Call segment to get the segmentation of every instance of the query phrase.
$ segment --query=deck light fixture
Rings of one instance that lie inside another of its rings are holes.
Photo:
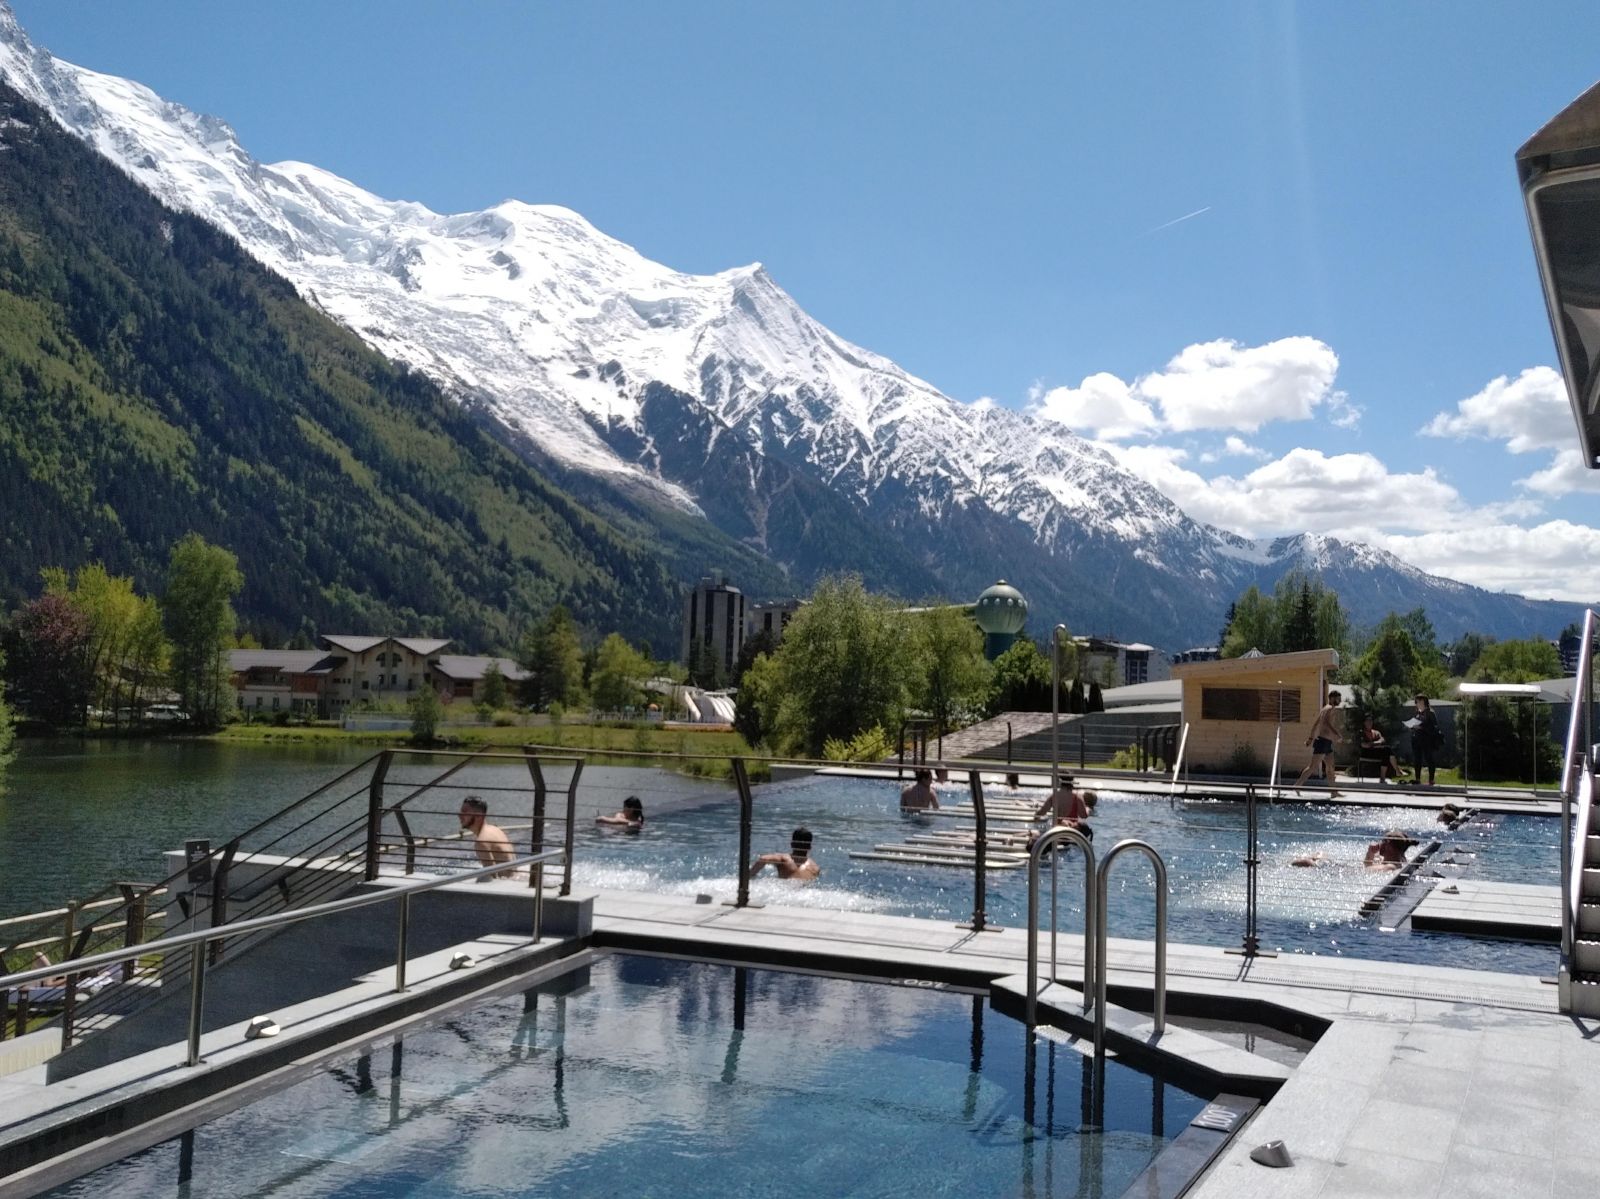
[[[1600,86],[1598,82],[1554,117],[1516,152],[1516,160],[1544,294],[1570,403],[1576,421],[1584,466],[1600,469]]]
[[[245,1039],[255,1039],[272,1037],[278,1035],[281,1031],[279,1026],[272,1018],[265,1016],[258,1016],[251,1019],[246,1027],[245,1034]]]
[[[1283,1140],[1273,1140],[1251,1149],[1250,1156],[1253,1161],[1266,1166],[1277,1168],[1292,1167],[1294,1162]]]
[[[473,967],[476,963],[474,956],[466,952],[458,952],[450,958],[449,966],[450,970],[459,970]]]

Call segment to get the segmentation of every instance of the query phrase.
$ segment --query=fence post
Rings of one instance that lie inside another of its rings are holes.
[[[745,760],[739,757],[730,759],[740,805],[739,826],[739,860],[737,864],[737,894],[734,906],[741,908],[749,906],[749,878],[748,871],[752,849],[753,797],[749,783]]]
[[[133,947],[143,941],[146,917],[146,896],[141,892],[136,884],[118,883],[127,911],[125,919],[124,942],[125,947]],[[137,963],[134,959],[123,964],[122,972],[124,981],[132,979],[136,971]]]
[[[77,974],[67,973],[64,977],[61,1030],[62,1034],[61,1049],[64,1053],[71,1045],[75,1012]],[[66,910],[63,920],[62,951],[62,964],[64,971],[72,955],[76,919],[79,903],[70,899],[65,905]]]
[[[370,882],[378,878],[384,787],[385,779],[393,759],[393,751],[385,750],[380,754],[369,786],[365,862],[365,879]]]
[[[534,800],[531,836],[531,852],[536,854],[544,851],[544,844],[547,796],[547,786],[540,763],[532,748],[525,745],[523,749],[526,764],[534,785]]]
[[[563,879],[559,893],[563,898],[571,894],[572,885],[575,832],[576,799],[579,782],[584,765],[584,760],[580,758],[575,762],[568,788],[565,815]]]
[[[987,842],[986,808],[980,772],[975,769],[969,771],[969,787],[975,815],[974,866],[974,893],[973,912],[971,922],[957,927],[969,928],[974,932],[999,931],[997,927],[988,925],[986,914],[986,876]]]
[[[1086,732],[1080,719],[1079,730],[1079,769],[1082,770],[1086,769]]]

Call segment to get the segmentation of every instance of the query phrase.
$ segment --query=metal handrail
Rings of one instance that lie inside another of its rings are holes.
[[[1580,728],[1586,730],[1582,740],[1582,762],[1588,763],[1593,744],[1592,709],[1592,652],[1596,629],[1596,611],[1587,608],[1582,627],[1582,639],[1575,677],[1561,778],[1562,815],[1561,858],[1561,877],[1570,881],[1569,893],[1562,905],[1562,953],[1564,962],[1572,957],[1581,891],[1581,873],[1584,856],[1584,847],[1574,823],[1573,801],[1575,788],[1574,769],[1579,763]],[[1588,805],[1580,805],[1580,815],[1586,836]]]
[[[1078,846],[1085,855],[1085,909],[1083,1001],[1086,1012],[1093,996],[1096,971],[1096,949],[1092,933],[1096,902],[1096,861],[1091,841],[1081,832],[1069,826],[1056,826],[1041,834],[1030,849],[1027,936],[1027,982],[1025,1002],[1026,1023],[1030,1029],[1036,1025],[1036,1008],[1038,989],[1038,935],[1039,867],[1044,853],[1063,842]],[[1054,945],[1055,923],[1052,919],[1052,941]],[[1053,967],[1051,982],[1055,981]]]
[[[1125,839],[1112,847],[1099,866],[1097,884],[1096,956],[1098,960],[1094,1036],[1094,1044],[1097,1055],[1103,1050],[1107,1007],[1107,978],[1106,959],[1108,943],[1107,908],[1109,871],[1115,859],[1127,851],[1140,851],[1148,857],[1156,876],[1156,925],[1154,994],[1153,1009],[1155,1033],[1159,1036],[1164,1032],[1166,1000],[1167,912],[1168,879],[1164,861],[1152,845],[1137,839]]]
[[[1177,786],[1180,773],[1183,767],[1190,727],[1189,722],[1185,721],[1182,726],[1182,730],[1173,768],[1172,780],[1168,791],[1174,791]]]
[[[1577,924],[1581,909],[1586,858],[1586,844],[1593,820],[1593,772],[1585,763],[1577,789],[1577,809],[1574,815],[1574,834],[1570,851],[1571,859],[1566,877],[1568,882],[1563,904],[1563,953],[1569,968],[1577,932]]]
[[[1068,631],[1064,624],[1057,624],[1052,631],[1052,673],[1051,778],[1050,783],[1052,792],[1059,787],[1059,737],[1061,674],[1061,650],[1063,637]]]
[[[284,910],[270,915],[176,935],[153,942],[74,959],[64,985],[70,992],[79,977],[156,952],[164,953],[187,947],[192,948],[187,1066],[198,1065],[207,945],[212,941],[275,928],[380,903],[399,900],[401,909],[396,966],[396,992],[404,991],[410,896],[446,885],[486,877],[522,867],[538,868],[563,856],[562,850],[549,850],[454,874],[435,877],[303,908]],[[0,977],[0,991],[62,975],[60,966],[34,968]],[[533,942],[537,944],[542,932],[542,887],[535,888]]]

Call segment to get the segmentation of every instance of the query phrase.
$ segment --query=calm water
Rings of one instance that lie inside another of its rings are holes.
[[[23,742],[23,751],[5,774],[5,789],[0,794],[0,916],[43,909],[117,881],[156,881],[165,875],[161,853],[197,836],[223,842],[375,752],[371,746],[297,747],[235,746],[207,742]]]
[[[66,1196],[268,1195],[430,1199],[434,1196],[748,1196],[1117,1195],[1204,1104],[1200,1098],[1109,1060],[1101,1110],[1087,1098],[1087,1058],[1043,1039],[1029,1049],[1021,1026],[990,1011],[981,997],[632,956],[597,961],[581,989],[504,998],[377,1049],[196,1130],[190,1143],[170,1141],[51,1193]]]

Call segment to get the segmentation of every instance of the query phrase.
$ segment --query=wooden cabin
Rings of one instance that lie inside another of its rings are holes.
[[[1327,692],[1329,675],[1339,666],[1339,654],[1333,648],[1300,652],[1174,664],[1171,674],[1182,682],[1182,720],[1189,726],[1186,759],[1195,768],[1223,774],[1242,746],[1248,746],[1263,769],[1270,767],[1281,723],[1280,774],[1301,770],[1312,757],[1306,739]]]

